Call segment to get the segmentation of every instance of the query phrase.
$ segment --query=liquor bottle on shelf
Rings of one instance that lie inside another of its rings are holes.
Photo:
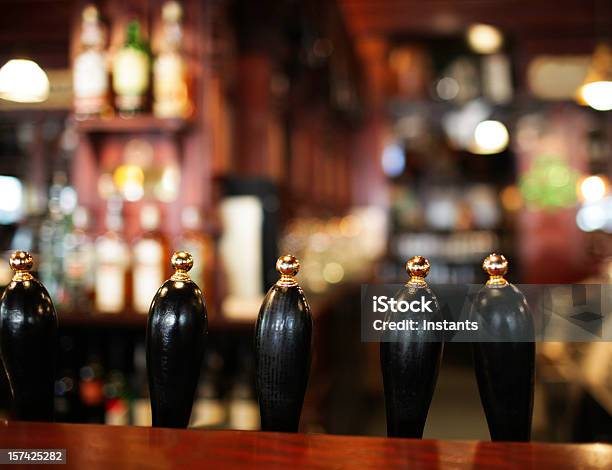
[[[30,272],[33,266],[33,260],[29,252],[17,251],[10,256],[10,265],[14,273],[12,281],[3,293],[0,303],[0,356],[10,384],[15,415],[18,420],[35,421],[53,421],[54,413],[54,388],[58,333],[58,324],[57,315],[52,301],[46,289]]]
[[[84,119],[102,115],[108,108],[109,81],[107,59],[104,49],[105,39],[104,31],[100,22],[98,9],[93,5],[88,5],[83,9],[80,40],[80,50],[74,59],[73,74],[74,111],[77,119]]]
[[[205,233],[203,230],[202,218],[200,210],[195,206],[186,206],[182,211],[181,216],[181,220],[183,228],[183,232],[177,243],[177,248],[190,253],[194,260],[194,266],[190,272],[190,276],[206,295],[209,305],[211,304],[211,300],[210,295],[212,288],[214,245],[212,237]]]
[[[189,422],[203,358],[208,327],[205,301],[201,291],[188,275],[194,260],[188,252],[175,252],[171,260],[175,273],[159,289],[150,307],[146,337],[146,357],[149,388],[151,397],[152,423],[155,427],[185,428]]]
[[[93,276],[95,256],[93,239],[88,235],[89,223],[89,213],[85,207],[77,207],[72,215],[73,230],[66,235],[64,242],[64,274],[66,298],[65,306],[70,310],[88,311],[91,307],[93,295],[94,280]]]
[[[162,8],[162,35],[158,55],[154,62],[153,69],[153,91],[154,97],[153,110],[155,115],[162,118],[187,118],[192,111],[192,106],[190,102],[187,75],[187,65],[181,53],[182,39],[182,29],[181,22],[183,11],[179,3],[175,1],[167,1]]]
[[[120,114],[126,118],[144,110],[146,105],[146,98],[150,83],[150,64],[149,49],[147,43],[142,39],[140,21],[133,20],[128,23],[125,46],[117,52],[113,62],[113,88],[116,98],[116,106]]]
[[[166,267],[169,256],[168,244],[165,238],[159,231],[160,217],[159,209],[153,203],[142,206],[140,217],[141,227],[144,233],[134,244],[132,249],[133,269],[132,281],[133,307],[136,312],[144,314],[148,313],[151,302],[157,290],[166,277]]]
[[[530,441],[535,373],[535,349],[533,320],[524,295],[504,278],[508,268],[508,262],[503,255],[493,253],[483,260],[483,269],[491,276],[486,284],[477,294],[470,313],[471,320],[479,324],[479,337],[482,341],[473,343],[474,364],[478,386],[491,437],[495,441]]]
[[[276,266],[281,276],[275,285],[271,287],[263,301],[256,324],[255,335],[256,386],[261,418],[261,429],[265,431],[288,432],[297,432],[298,428],[309,374],[311,359],[312,319],[309,306],[304,295],[295,278],[300,269],[299,261],[291,255],[285,255],[278,259]]]
[[[106,216],[106,227],[107,231],[96,240],[95,250],[96,254],[95,285],[95,303],[96,311],[104,313],[120,313],[125,310],[127,294],[127,275],[130,262],[128,245],[121,234],[122,226],[121,203],[116,201],[109,201]]]
[[[443,349],[443,332],[420,329],[418,330],[386,331],[380,344],[380,357],[384,388],[387,423],[387,433],[389,437],[421,438],[437,380]],[[429,274],[430,264],[423,256],[415,256],[407,262],[406,269],[410,276],[409,280],[396,297],[397,301],[411,302],[423,299],[432,303],[431,312],[389,312],[384,321],[414,320],[419,326],[424,321],[442,321],[443,317],[435,295],[424,279]]]
[[[49,190],[48,210],[47,217],[40,226],[39,242],[40,254],[38,270],[41,281],[47,289],[50,295],[59,306],[63,306],[65,299],[64,284],[64,239],[68,230],[68,226],[61,202],[61,194],[67,186],[67,175],[61,171],[54,172],[52,183]]]

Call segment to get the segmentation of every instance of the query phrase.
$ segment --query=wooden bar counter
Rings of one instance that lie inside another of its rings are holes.
[[[220,469],[351,469],[393,470],[398,469],[565,469],[612,469],[612,444],[534,444],[420,440],[304,434],[293,434],[229,431],[180,430],[92,425],[30,423],[13,421],[0,423],[0,448],[34,449],[67,449],[67,467],[92,470],[97,469],[141,468],[154,469],[183,468]]]

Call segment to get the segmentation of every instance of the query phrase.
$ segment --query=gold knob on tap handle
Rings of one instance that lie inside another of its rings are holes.
[[[193,258],[191,254],[185,251],[178,251],[173,254],[171,261],[172,266],[175,271],[173,275],[171,276],[171,280],[176,281],[189,281],[190,277],[188,273],[193,267]]]
[[[33,266],[33,258],[28,252],[24,251],[15,251],[10,257],[9,264],[11,268],[15,273],[12,279],[14,281],[24,281],[33,279],[33,276],[29,272]]]
[[[484,259],[482,266],[483,270],[487,272],[490,277],[486,284],[487,286],[500,287],[506,286],[508,282],[504,277],[508,270],[508,262],[504,255],[495,253],[492,253]]]
[[[295,278],[299,271],[300,267],[300,262],[296,257],[290,254],[288,254],[278,258],[276,265],[276,269],[281,275],[280,279],[277,281],[276,285],[284,287],[288,287],[297,286],[298,284]]]
[[[421,256],[413,256],[406,264],[406,272],[410,275],[410,279],[406,285],[411,286],[426,286],[427,284],[425,280],[429,272],[430,268],[430,263],[425,257]]]

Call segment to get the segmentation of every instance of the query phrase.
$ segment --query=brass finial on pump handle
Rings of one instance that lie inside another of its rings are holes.
[[[417,255],[408,260],[405,267],[406,271],[410,276],[410,280],[405,284],[408,286],[420,287],[428,285],[425,280],[429,272],[430,268],[430,263],[425,257]]]
[[[15,251],[10,257],[9,264],[14,273],[12,280],[15,281],[24,281],[33,279],[32,273],[28,272],[32,269],[33,265],[33,258],[28,252],[24,251]]]
[[[290,254],[288,254],[278,258],[276,265],[276,270],[282,275],[276,284],[277,286],[288,287],[297,286],[298,284],[295,278],[299,271],[300,267],[300,262],[296,257]]]
[[[312,317],[308,303],[302,290],[295,279],[300,267],[299,261],[294,255],[287,254],[278,258],[276,268],[281,277],[269,290],[262,302],[255,328],[255,382],[260,414],[261,430],[276,432],[297,432],[299,425],[309,374],[312,355]]]
[[[58,319],[52,300],[43,284],[30,273],[34,264],[32,255],[25,251],[15,251],[10,255],[9,264],[14,273],[12,281],[6,288],[0,300],[0,359],[3,363],[10,384],[13,406],[16,418],[23,421],[53,421],[54,413],[54,389],[56,366],[56,352],[58,341]]]
[[[193,258],[191,254],[185,251],[178,251],[173,254],[171,261],[172,266],[175,271],[173,275],[171,276],[171,280],[176,281],[189,281],[190,277],[188,273],[193,267]]]
[[[485,270],[490,277],[486,284],[487,286],[496,287],[501,287],[505,286],[509,283],[504,277],[508,270],[508,262],[504,255],[495,253],[492,253],[484,259],[482,266],[483,270]]]

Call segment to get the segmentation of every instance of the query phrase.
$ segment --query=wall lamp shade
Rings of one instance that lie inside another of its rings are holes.
[[[612,110],[612,51],[608,45],[602,43],[595,49],[587,75],[582,85],[578,91],[578,101],[600,111]]]
[[[11,59],[0,68],[0,98],[11,101],[23,103],[36,103],[45,101],[49,95],[49,82],[46,72],[35,62],[28,59]]]

